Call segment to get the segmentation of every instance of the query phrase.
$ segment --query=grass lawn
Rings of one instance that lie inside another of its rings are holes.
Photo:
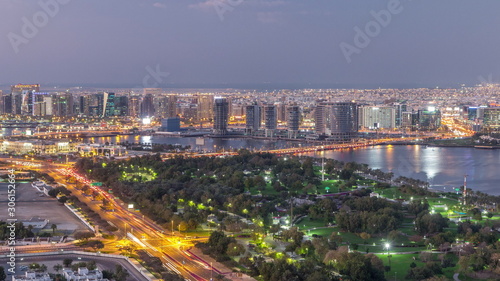
[[[314,234],[319,235],[323,237],[329,238],[331,234],[331,233],[335,231],[334,228],[319,228],[321,229],[317,229],[309,231],[305,234],[313,236],[312,235]]]
[[[427,200],[431,208],[432,208],[436,205],[445,205],[449,207],[450,209],[450,207],[458,205],[458,201],[456,199],[450,198],[428,198]],[[436,207],[436,211],[440,211],[444,210],[444,207]]]
[[[388,281],[391,280],[405,280],[404,278],[410,268],[410,263],[415,262],[419,266],[424,266],[424,264],[418,260],[418,254],[391,254],[390,262],[391,270],[385,274]],[[378,257],[382,259],[384,265],[389,265],[389,259],[387,254],[377,254]],[[412,259],[415,258],[415,261]]]
[[[425,266],[425,264],[419,260],[419,254],[396,254],[392,253],[392,258],[390,258],[391,270],[385,274],[388,281],[399,280],[404,280],[407,273],[410,268],[410,264],[414,261],[417,267]],[[443,275],[447,277],[448,279],[453,280],[453,275],[458,269],[457,265],[456,267],[443,268]],[[378,257],[381,258],[385,265],[389,265],[389,260],[386,254],[377,254]],[[447,257],[452,259],[455,264],[457,261],[457,257],[449,253]],[[433,254],[433,261],[438,261],[438,257],[437,254]]]
[[[299,228],[301,230],[319,227],[324,227],[325,225],[325,223],[321,220],[312,220],[308,217],[305,217],[297,223],[296,224]]]
[[[330,188],[328,193],[337,193],[339,190],[339,185],[344,181],[340,180],[325,180],[324,182],[323,180],[318,188],[318,190],[321,194],[325,194],[327,193],[325,189],[326,187]]]

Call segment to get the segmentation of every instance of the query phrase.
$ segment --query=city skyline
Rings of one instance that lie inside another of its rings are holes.
[[[92,1],[83,3],[64,0],[45,0],[38,2],[3,1],[0,5],[0,14],[6,23],[0,27],[3,68],[0,72],[1,86],[20,83],[82,86],[91,85],[113,85],[127,87],[209,87],[266,86],[280,88],[355,87],[374,87],[388,85],[424,87],[469,85],[500,81],[500,55],[494,50],[500,41],[494,29],[500,22],[495,13],[500,3],[492,1],[475,2],[467,1],[406,1],[316,2],[247,0],[241,1],[208,0],[200,1]]]

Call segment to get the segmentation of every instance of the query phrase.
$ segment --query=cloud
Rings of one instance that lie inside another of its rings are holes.
[[[153,7],[160,8],[165,8],[168,7],[164,4],[159,2],[155,2],[153,5]]]

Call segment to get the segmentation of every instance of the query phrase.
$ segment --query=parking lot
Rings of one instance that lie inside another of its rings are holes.
[[[0,220],[5,221],[7,218],[15,218],[19,221],[28,220],[33,217],[38,217],[49,220],[48,225],[44,228],[50,229],[51,224],[57,224],[57,232],[66,234],[70,234],[78,230],[87,230],[86,226],[63,205],[59,203],[56,199],[47,196],[31,186],[31,183],[16,183],[16,196],[15,217],[10,217],[8,211],[8,201],[7,192],[8,184],[4,183],[0,183]]]

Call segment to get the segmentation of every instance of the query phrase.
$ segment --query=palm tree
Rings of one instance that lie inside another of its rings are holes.
[[[57,229],[57,225],[56,224],[52,224],[51,227],[53,231],[53,235],[54,234],[56,229]]]
[[[60,264],[57,264],[53,266],[53,269],[57,272],[58,272],[64,267]]]

